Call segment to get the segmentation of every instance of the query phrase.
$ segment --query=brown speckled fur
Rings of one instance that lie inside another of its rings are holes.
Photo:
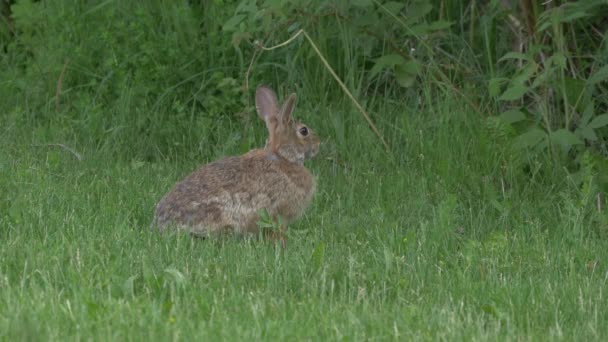
[[[200,168],[175,185],[173,189],[161,199],[156,208],[155,223],[160,229],[172,225],[198,235],[227,232],[248,233],[257,233],[258,212],[264,208],[274,219],[279,216],[286,225],[301,215],[309,204],[315,191],[315,184],[313,176],[303,165],[304,160],[314,157],[318,153],[319,139],[309,128],[292,120],[291,113],[295,104],[295,94],[291,95],[280,110],[274,92],[266,87],[259,87],[256,92],[256,107],[259,115],[266,123],[269,133],[269,137],[264,149],[256,149],[238,157],[230,157],[213,162]],[[309,131],[307,135],[301,134],[304,127]]]

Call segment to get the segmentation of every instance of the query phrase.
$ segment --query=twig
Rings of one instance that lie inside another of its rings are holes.
[[[57,112],[59,112],[59,98],[61,93],[62,87],[62,83],[65,73],[69,61],[67,58],[64,63],[63,67],[58,79],[57,84],[55,97],[56,111]]]
[[[38,144],[32,145],[30,146],[39,147],[53,147],[62,149],[69,152],[70,153],[79,161],[83,160],[82,159],[82,158],[81,154],[80,154],[70,147],[66,145],[59,143],[53,143],[49,144]]]
[[[247,70],[245,74],[245,93],[248,94],[249,92],[249,76],[255,62],[259,56],[258,51],[260,50],[256,49],[254,52]],[[247,97],[247,109],[246,109],[248,112],[250,107],[251,109],[249,96],[245,96]]]
[[[303,34],[315,51],[326,68],[355,105],[355,106],[362,114],[370,127],[384,146],[386,150],[390,153],[390,148],[370,118],[368,114],[358,102],[340,79],[324,57],[314,42],[304,29],[301,29],[287,40],[277,45],[270,47],[264,47],[261,43],[256,41],[255,44],[258,48],[265,51],[269,51],[288,45],[293,41],[301,34]],[[250,69],[249,68],[245,77],[248,78]]]

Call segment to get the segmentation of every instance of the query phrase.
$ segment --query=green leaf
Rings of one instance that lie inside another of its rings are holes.
[[[395,68],[395,78],[400,86],[407,88],[413,85],[416,78],[416,75],[408,72],[401,66],[400,65]]]
[[[405,4],[402,2],[391,1],[382,5],[383,9],[394,15],[397,15],[404,8]]]
[[[351,4],[356,7],[369,7],[373,5],[373,1],[371,0],[351,0]]]
[[[534,80],[530,88],[535,89],[541,85],[545,85],[554,74],[554,72],[550,69],[545,69],[541,71],[543,72],[538,73],[534,79]]]
[[[417,75],[420,73],[421,69],[421,64],[416,60],[412,59],[404,64],[396,66],[403,69],[404,71],[409,73],[413,75]]]
[[[569,104],[572,106],[576,106],[576,110],[579,111],[584,110],[584,108],[591,99],[591,94],[588,87],[585,87],[585,83],[584,80],[576,79],[569,77],[564,77],[564,91]]]
[[[559,52],[558,52],[549,58],[547,62],[550,63],[551,63],[563,69],[567,66],[566,65],[567,60],[564,54]]]
[[[578,12],[571,13],[561,17],[560,20],[560,22],[565,23],[571,22],[577,19],[582,18],[589,16],[588,14],[582,11],[576,11]]]
[[[282,0],[266,0],[264,3],[268,5],[269,8],[273,11],[278,12],[282,10],[285,5],[285,2]],[[249,12],[253,14],[255,10],[257,10],[258,9],[254,9],[254,11],[251,11]],[[255,4],[255,1],[252,1],[253,4]]]
[[[532,147],[536,145],[547,138],[547,133],[542,130],[538,128],[533,128],[531,130],[516,137],[514,140],[513,146],[516,148],[528,148]]]
[[[575,133],[582,138],[591,141],[597,141],[597,136],[592,128],[591,128],[587,126],[585,127],[581,127],[576,130]]]
[[[506,83],[510,79],[506,78],[494,78],[489,80],[488,89],[490,96],[495,97],[499,95],[501,88],[502,84]]]
[[[392,66],[390,67],[400,64],[405,64],[406,60],[401,55],[395,54],[388,54],[390,55],[385,55],[377,59],[376,60],[376,64],[380,64],[384,66]]]
[[[514,52],[509,52],[499,59],[499,62],[512,59],[522,60],[526,60],[526,61],[530,60],[529,56],[526,55],[522,53]]]
[[[425,35],[430,33],[429,25],[425,22],[423,22],[413,25],[409,25],[409,30],[413,35],[420,36]]]
[[[520,99],[528,90],[529,89],[525,86],[520,84],[514,84],[505,91],[499,98],[499,100],[506,101],[511,101]]]
[[[376,59],[376,63],[370,71],[370,78],[374,77],[381,71],[386,68],[394,68],[396,65],[405,64],[406,60],[402,56],[395,54],[389,54],[391,55],[386,55]]]
[[[570,149],[573,145],[578,145],[583,144],[583,141],[573,133],[566,129],[560,129],[550,133],[550,137],[551,141],[557,144],[562,146],[566,151]]]
[[[228,32],[236,30],[237,26],[242,22],[246,15],[238,14],[228,20],[223,26],[222,30]]]
[[[530,63],[526,65],[512,78],[511,84],[522,84],[526,82],[536,73],[537,69],[537,64],[535,63]]]
[[[431,23],[428,28],[430,29],[428,30],[436,31],[446,29],[453,25],[453,23],[449,21],[439,20]]]
[[[434,6],[427,1],[417,1],[412,4],[408,8],[408,12],[407,10],[408,17],[415,18],[419,18],[424,16],[431,12]]]
[[[378,25],[380,20],[378,14],[370,11],[366,11],[365,15],[360,16],[355,22],[353,22],[354,27],[359,28],[369,28],[373,29]],[[358,40],[359,45],[360,44],[364,44],[366,41],[370,41],[368,39],[364,39],[362,40]]]
[[[233,33],[232,38],[232,44],[235,48],[240,46],[240,44],[242,41],[246,41],[251,39],[252,37],[250,33],[248,32],[241,32],[237,31]]]
[[[596,84],[605,80],[608,79],[608,65],[605,65],[598,70],[588,78],[587,83],[587,84],[592,85]]]
[[[413,85],[415,81],[417,76],[420,72],[421,68],[420,64],[415,60],[410,60],[404,64],[400,64],[395,66],[395,76],[398,83],[400,85],[403,87],[409,87]]]
[[[594,110],[595,106],[595,104],[593,100],[592,100],[587,103],[587,104],[584,110],[583,109],[583,114],[581,120],[580,126],[588,126],[588,124],[593,116],[595,112]]]
[[[521,121],[525,120],[526,118],[525,114],[519,110],[515,109],[512,109],[501,113],[499,117],[506,123],[510,124]]]
[[[596,116],[591,122],[590,121],[589,127],[595,129],[597,129],[605,126],[608,125],[608,114],[604,114]]]
[[[41,18],[45,14],[44,9],[40,3],[35,3],[31,0],[23,0],[21,1],[14,2],[14,4],[10,6],[10,13],[13,20],[14,20],[15,26],[18,30],[23,30],[24,32],[31,33],[37,25]]]
[[[257,226],[261,229],[274,229],[276,225],[275,224],[272,219],[268,213],[265,209],[263,209],[258,212],[259,218],[257,222],[256,221]]]
[[[250,15],[254,14],[259,11],[256,2],[257,1],[241,1],[237,7],[235,11],[235,13],[244,13]],[[273,8],[281,1],[267,0],[266,4]]]

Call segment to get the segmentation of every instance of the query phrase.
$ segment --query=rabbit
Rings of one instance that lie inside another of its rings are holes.
[[[274,90],[261,85],[256,91],[255,102],[258,115],[265,123],[269,134],[264,148],[252,150],[243,155],[224,158],[203,166],[175,185],[171,191],[164,196],[156,206],[154,223],[161,231],[170,226],[189,231],[192,235],[205,237],[211,234],[231,232],[239,234],[258,233],[257,223],[261,211],[265,210],[275,222],[281,222],[281,231],[271,233],[285,243],[283,232],[288,224],[301,216],[310,203],[315,192],[315,180],[309,170],[303,166],[304,161],[315,157],[319,151],[320,139],[313,131],[305,125],[294,120],[292,114],[297,98],[295,93],[291,94],[280,108]]]

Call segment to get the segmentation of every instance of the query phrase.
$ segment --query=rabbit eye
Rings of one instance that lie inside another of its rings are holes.
[[[307,136],[309,132],[308,131],[307,127],[304,126],[299,129],[299,133],[303,136]]]

